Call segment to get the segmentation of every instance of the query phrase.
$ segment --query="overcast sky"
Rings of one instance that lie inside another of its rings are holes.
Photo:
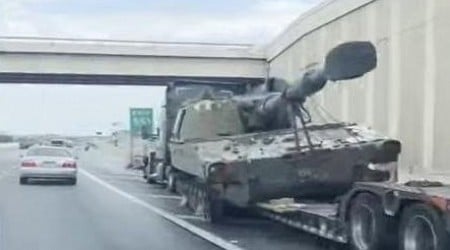
[[[169,41],[197,41],[220,42],[265,43],[286,27],[289,23],[302,13],[320,2],[320,0],[0,0],[0,35],[21,36],[71,37],[86,38],[127,39]]]
[[[135,40],[236,43],[264,44],[269,42],[291,22],[297,17],[322,1],[318,0],[0,0],[0,36],[23,36]],[[117,121],[127,124],[129,107],[160,107],[163,88],[121,87],[106,87],[60,86],[0,85],[0,130],[12,133],[49,133],[88,134],[98,130],[107,130],[112,122]]]
[[[162,102],[161,98],[164,94],[164,87],[118,86],[96,86],[70,85],[8,85],[0,84],[0,132],[5,132],[21,134],[50,133],[62,134],[93,135],[96,131],[111,132],[113,128],[112,123],[120,122],[118,129],[128,128],[128,115],[130,107],[153,107],[157,115]]]

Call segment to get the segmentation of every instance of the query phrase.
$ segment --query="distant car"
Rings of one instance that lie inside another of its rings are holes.
[[[62,147],[42,146],[36,146],[30,148],[22,158],[20,168],[20,184],[26,184],[29,179],[44,179],[63,180],[67,180],[71,185],[75,185],[77,181],[77,162],[75,158],[68,149]]]
[[[28,139],[24,139],[19,141],[19,149],[27,149],[36,144],[38,144],[38,141],[36,140]]]
[[[73,146],[73,142],[69,140],[63,139],[54,139],[50,140],[50,142],[51,147],[52,146],[59,147],[65,147],[72,148]]]
[[[87,151],[92,148],[93,149],[97,149],[98,147],[95,143],[89,142],[87,142],[84,148],[85,151]]]

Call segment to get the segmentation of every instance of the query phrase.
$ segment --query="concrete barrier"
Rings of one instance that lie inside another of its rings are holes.
[[[19,143],[0,143],[0,149],[18,149],[19,147]]]

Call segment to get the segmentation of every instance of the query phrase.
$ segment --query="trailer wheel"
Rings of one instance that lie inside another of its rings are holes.
[[[350,230],[349,234],[351,247],[355,250],[376,250],[381,249],[389,243],[389,239],[387,239],[388,219],[383,210],[382,204],[380,199],[374,195],[367,193],[362,193],[355,197],[351,202],[348,219],[349,219]]]
[[[416,204],[406,208],[402,216],[400,226],[400,249],[405,250],[446,250],[450,249],[449,238],[444,225],[444,220],[436,210],[431,207],[424,204]]]

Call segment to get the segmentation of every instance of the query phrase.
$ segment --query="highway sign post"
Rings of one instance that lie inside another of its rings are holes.
[[[133,164],[134,160],[134,137],[139,136],[144,139],[148,138],[153,132],[153,108],[130,108],[129,116],[130,120],[130,159],[130,164]]]
[[[130,133],[133,135],[144,135],[144,133],[148,135],[149,135],[153,133],[153,109],[151,108],[130,108]]]

